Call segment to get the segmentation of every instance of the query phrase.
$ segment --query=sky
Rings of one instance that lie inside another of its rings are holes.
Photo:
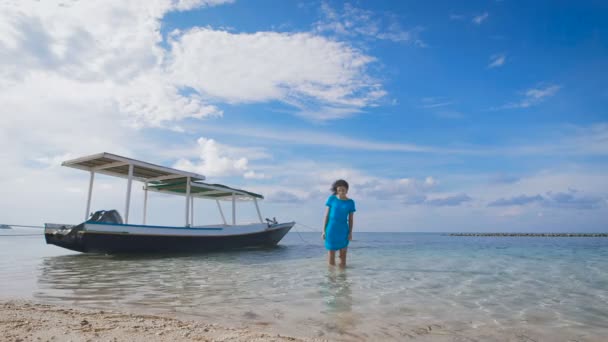
[[[264,194],[263,216],[301,223],[296,229],[320,231],[330,184],[341,177],[350,183],[349,196],[356,201],[355,231],[451,232],[458,231],[598,232],[608,231],[608,3],[602,1],[316,1],[162,0],[132,1],[5,1],[0,1],[0,167],[0,223],[40,225],[46,222],[77,223],[84,219],[89,174],[61,166],[62,161],[96,153],[107,152],[202,174],[212,183],[221,183]],[[126,180],[99,175],[94,186],[92,209],[125,209]],[[184,198],[150,195],[148,222],[161,225],[183,225]],[[195,225],[221,222],[213,202],[195,201]],[[143,192],[138,184],[133,190],[131,224],[142,220]],[[239,223],[257,219],[251,202],[239,204]]]

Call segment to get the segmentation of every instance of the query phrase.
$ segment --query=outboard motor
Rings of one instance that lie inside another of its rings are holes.
[[[87,222],[95,222],[106,223],[119,224],[123,224],[122,218],[117,210],[101,210],[95,212],[91,214]]]
[[[101,210],[92,213],[86,221],[75,226],[65,226],[50,228],[45,228],[45,237],[47,244],[52,244],[69,249],[81,252],[86,252],[86,247],[83,241],[83,233],[86,222],[95,222],[117,224],[123,224],[122,216],[115,210]]]

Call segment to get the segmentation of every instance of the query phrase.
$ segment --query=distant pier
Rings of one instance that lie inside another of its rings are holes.
[[[449,236],[458,236],[481,237],[608,237],[608,233],[450,233]]]

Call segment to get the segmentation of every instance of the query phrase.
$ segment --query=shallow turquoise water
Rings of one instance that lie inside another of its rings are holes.
[[[349,249],[349,266],[344,270],[327,267],[322,242],[318,233],[297,233],[291,232],[277,248],[200,255],[118,256],[77,254],[45,244],[42,236],[0,237],[0,296],[4,298],[27,298],[44,302],[157,313],[170,313],[182,317],[208,320],[233,326],[254,325],[267,330],[301,336],[317,336],[340,340],[400,340],[405,338],[501,340],[520,335],[543,340],[599,340],[608,335],[608,238],[453,237],[440,234],[386,233],[357,233]]]

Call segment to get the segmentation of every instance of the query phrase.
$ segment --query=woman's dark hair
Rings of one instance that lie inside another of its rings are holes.
[[[348,190],[349,186],[349,183],[342,179],[339,179],[332,184],[331,189],[332,192],[335,196],[337,193],[337,188],[340,186],[346,187]]]

